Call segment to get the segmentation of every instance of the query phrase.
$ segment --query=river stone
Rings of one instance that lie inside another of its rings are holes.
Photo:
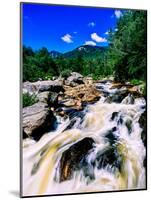
[[[83,77],[80,73],[74,72],[73,73],[72,71],[71,76],[69,76],[65,82],[66,85],[71,86],[73,87],[78,85],[79,84],[83,84]]]
[[[104,102],[110,103],[114,102],[115,103],[121,103],[124,98],[128,96],[128,92],[123,90],[124,91],[119,91],[114,94],[111,95],[107,97],[106,101]]]
[[[110,147],[102,152],[102,151],[97,153],[96,158],[96,165],[98,169],[101,169],[107,167],[113,168],[111,169],[115,171],[117,170],[121,171],[122,163],[122,158],[120,154],[118,152],[114,146],[110,146]]]
[[[141,116],[139,120],[140,127],[142,128],[141,138],[146,148],[147,143],[147,139],[146,141],[147,137],[146,139],[147,133],[147,115],[146,110]]]
[[[82,169],[83,163],[84,158],[85,158],[89,151],[93,148],[94,140],[91,138],[87,137],[83,139],[74,144],[68,149],[64,152],[63,153],[60,162],[60,170],[59,168],[60,174],[59,180],[60,182],[72,179],[73,175],[73,171],[74,172],[78,170]]]
[[[73,87],[66,86],[68,87],[64,87],[65,91],[64,93],[66,95],[64,96],[71,97],[82,102],[94,102],[98,100],[100,98],[101,94],[96,88],[94,85],[88,85],[82,84],[77,86],[72,88]]]
[[[47,103],[48,102],[49,92],[45,91],[47,92],[42,92],[37,95],[37,97],[40,102]]]
[[[57,92],[64,91],[63,86],[63,81],[60,79],[58,79],[53,81],[51,80],[45,81],[29,82],[24,82],[23,85],[23,93],[27,93],[28,92],[29,94],[33,94],[47,91]]]
[[[54,129],[55,120],[56,120],[52,112],[48,108],[46,103],[39,102],[31,106],[23,108],[23,130],[24,136],[27,135],[30,137],[32,137],[36,140],[39,140],[42,135],[48,131]]]
[[[85,77],[83,80],[86,85],[92,85],[93,83],[93,78],[91,77]]]
[[[24,82],[23,85],[23,94],[28,93],[31,95],[33,94],[37,94],[38,92],[38,88],[36,84],[32,83],[27,81],[28,82]]]

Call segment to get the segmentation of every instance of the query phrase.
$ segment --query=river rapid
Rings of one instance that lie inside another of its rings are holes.
[[[97,85],[98,90],[103,94],[99,100],[93,104],[88,104],[81,113],[82,113],[82,117],[77,114],[74,115],[72,119],[67,118],[65,119],[57,115],[58,126],[57,129],[42,136],[38,142],[28,138],[23,140],[23,167],[22,176],[23,196],[47,195],[58,194],[76,193],[95,192],[119,190],[144,189],[146,186],[146,174],[144,165],[144,161],[146,157],[146,149],[141,138],[142,130],[139,123],[139,119],[146,109],[146,103],[144,97],[134,98],[129,94],[119,103],[106,101],[109,96],[114,96],[118,92],[125,89],[124,87],[112,89],[112,82],[108,81],[99,83]],[[72,126],[70,125],[73,120]]]

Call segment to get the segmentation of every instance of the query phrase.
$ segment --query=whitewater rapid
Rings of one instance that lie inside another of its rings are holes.
[[[139,120],[145,109],[146,103],[144,98],[135,98],[133,104],[130,104],[130,94],[120,103],[106,103],[106,96],[102,96],[99,101],[92,105],[87,105],[84,111],[84,115],[83,119],[75,116],[76,123],[71,128],[66,130],[71,121],[67,117],[64,121],[61,117],[57,117],[60,123],[57,130],[46,134],[37,142],[28,138],[23,141],[23,167],[22,176],[23,196],[60,194],[71,193],[107,191],[117,190],[138,189],[144,189],[146,186],[146,175],[143,163],[146,156],[146,150],[141,137],[142,129],[139,124]],[[71,147],[78,142],[83,140],[85,138],[92,138],[94,142],[93,147],[88,153],[85,158],[88,164],[89,171],[91,169],[94,178],[92,179],[85,175],[83,169],[77,170],[74,171],[71,179],[60,182],[60,172],[59,167],[63,153],[67,151]],[[99,155],[102,156],[107,152],[112,151],[113,148],[117,155],[117,165],[105,164],[101,160],[101,167],[98,159]],[[113,95],[117,92],[118,89],[111,89],[111,82],[100,83],[101,90]],[[106,134],[111,133],[111,138]],[[118,168],[118,163],[120,163],[120,167]],[[130,127],[126,124],[130,123]]]

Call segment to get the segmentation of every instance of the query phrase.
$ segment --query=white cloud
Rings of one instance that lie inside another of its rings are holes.
[[[122,16],[122,12],[119,10],[115,10],[114,15],[115,13],[116,18],[120,18]]]
[[[67,34],[62,37],[61,38],[64,42],[69,43],[73,43],[72,36],[69,34]]]
[[[89,28],[90,27],[94,27],[96,24],[93,22],[89,22],[91,23],[88,23]]]
[[[106,30],[105,35],[108,35],[110,33],[107,31]]]
[[[75,31],[72,33],[76,34],[79,32]]]
[[[96,43],[92,41],[85,41],[85,44],[83,45],[87,45],[96,46]]]
[[[107,39],[105,38],[103,38],[97,35],[97,33],[92,33],[91,36],[92,39],[97,42],[103,42],[101,43],[106,42],[107,42]]]

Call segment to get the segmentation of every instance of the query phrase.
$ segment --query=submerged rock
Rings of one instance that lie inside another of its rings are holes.
[[[63,153],[60,162],[60,177],[59,181],[61,182],[63,181],[70,180],[72,177],[74,172],[78,170],[82,169],[83,166],[85,166],[84,163],[84,159],[89,152],[93,147],[94,141],[92,138],[87,138],[89,137],[85,138],[80,141],[79,141],[71,146],[70,148]]]
[[[141,116],[139,120],[140,127],[142,128],[141,138],[146,148],[147,142],[147,112],[145,111]]]
[[[23,108],[23,130],[24,136],[27,136],[32,137],[36,140],[39,140],[41,136],[45,133],[50,130],[52,130],[56,127],[54,127],[56,118],[54,116],[52,112],[48,108],[46,103],[39,102],[31,106]]]
[[[99,169],[107,167],[110,169],[114,170],[114,171],[118,170],[121,171],[122,163],[122,158],[120,154],[119,156],[119,154],[115,147],[109,146],[111,147],[107,149],[102,152],[98,152],[97,156],[96,157],[97,164],[96,164],[98,168]]]
[[[132,94],[128,94],[128,96],[127,96],[123,99],[121,103],[124,104],[134,104],[135,100]]]

